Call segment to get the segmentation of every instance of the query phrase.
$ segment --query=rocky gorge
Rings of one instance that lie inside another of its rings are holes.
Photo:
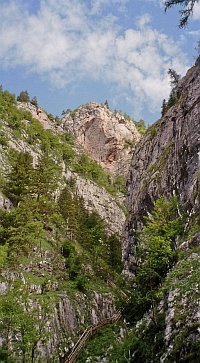
[[[135,123],[118,112],[112,112],[105,104],[89,103],[71,111],[67,111],[60,120],[55,120],[46,112],[30,103],[18,102],[8,91],[1,91],[0,138],[1,177],[0,212],[0,263],[1,275],[0,286],[1,296],[0,319],[0,361],[26,363],[59,362],[68,354],[79,337],[87,326],[112,316],[119,307],[130,327],[122,322],[102,332],[80,356],[78,362],[113,362],[151,363],[197,362],[200,353],[199,348],[200,336],[199,332],[200,314],[199,287],[199,238],[200,219],[199,215],[200,199],[199,193],[200,111],[200,57],[195,64],[177,84],[173,105],[168,104],[160,120],[149,127],[143,136],[137,129]],[[98,346],[102,341],[103,351],[99,353]],[[126,197],[126,210],[123,204]]]

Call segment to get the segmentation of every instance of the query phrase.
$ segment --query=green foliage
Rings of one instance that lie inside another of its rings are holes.
[[[119,363],[123,363],[127,362],[134,363],[142,363],[153,362],[158,363],[160,362],[160,358],[164,350],[164,330],[165,318],[164,314],[158,314],[157,325],[152,322],[148,324],[144,323],[140,325],[138,329],[134,328],[125,339],[125,341],[120,344],[115,344],[115,346],[109,361],[109,363],[117,361]]]
[[[97,162],[92,160],[85,154],[81,154],[81,155],[73,165],[73,168],[75,172],[76,172],[85,178],[89,179],[93,181],[99,185],[100,187],[104,187],[109,193],[113,193],[116,191],[111,183],[109,174],[107,174]]]
[[[18,97],[17,96],[17,101],[22,102],[26,102],[26,103],[30,101],[30,98],[27,90],[25,91],[21,91]]]
[[[172,324],[173,324],[172,334],[172,338],[174,342],[172,351],[170,355],[169,362],[179,361],[190,362],[197,362],[200,352],[200,343],[198,331],[199,329],[199,323],[194,319],[195,313],[197,307],[196,303],[199,298],[199,288],[200,273],[199,269],[200,257],[200,247],[192,249],[180,253],[179,260],[177,264],[172,271],[169,272],[163,286],[163,292],[164,296],[168,295],[169,291],[175,292],[173,301],[174,313]],[[195,339],[190,339],[192,335]]]
[[[83,271],[83,263],[81,261],[82,250],[80,249],[78,255],[73,245],[73,241],[83,248],[84,251],[92,255],[92,262],[90,259],[87,263],[91,264],[92,263],[96,276],[101,277],[106,280],[110,273],[110,278],[114,278],[115,273],[120,273],[122,268],[121,259],[121,247],[119,239],[114,235],[107,237],[105,231],[105,224],[98,214],[94,212],[90,213],[86,211],[82,199],[77,197],[73,196],[68,186],[66,186],[61,193],[59,200],[60,212],[66,224],[66,232],[68,239],[63,246],[63,254],[66,260],[66,267],[68,270],[70,279],[78,279]]]
[[[3,147],[7,147],[8,145],[8,138],[3,131],[0,131],[0,145]]]
[[[30,103],[36,107],[38,107],[38,102],[36,96],[34,96],[30,101]]]
[[[180,79],[180,75],[178,75],[176,71],[172,69],[170,69],[169,68],[168,73],[170,77],[170,80],[171,90],[168,101],[163,105],[163,113],[164,113],[174,105],[176,104],[180,97],[180,93],[178,90],[178,83]]]
[[[113,234],[114,235],[109,236],[107,243],[108,247],[108,252],[109,250],[108,257],[108,263],[113,269],[115,271],[119,273],[121,273],[122,269],[122,259],[121,248],[121,244],[118,237],[117,236]]]
[[[156,136],[158,132],[159,128],[160,120],[159,120],[150,126],[148,128],[146,132],[147,134],[151,135],[152,138]]]
[[[49,120],[53,122],[54,120],[55,119],[53,114],[49,113],[47,113],[47,118],[48,116]]]
[[[31,210],[28,206],[21,203],[19,207],[18,207],[8,214],[3,216],[5,217],[1,219],[0,239],[2,244],[7,247],[7,252],[10,259],[14,261],[16,257],[20,254],[28,254],[31,248],[39,244],[44,237],[43,224],[39,221],[33,220],[33,215]]]
[[[25,111],[16,107],[17,105],[15,95],[10,94],[8,91],[0,91],[0,126],[1,128],[2,121],[8,125],[10,129],[10,131],[13,137],[18,139],[20,136],[21,138],[25,128],[24,121],[24,120],[28,120],[31,121],[32,119],[31,113],[27,111]]]
[[[107,108],[108,109],[109,109],[109,105],[107,99],[104,103],[104,104]]]
[[[136,121],[130,117],[127,113],[124,113],[119,110],[115,110],[114,113],[114,114],[118,113],[122,115],[127,121],[132,122],[133,122],[136,127],[137,131],[142,135],[145,134],[147,129],[145,124],[144,120],[140,119],[142,120]]]
[[[16,100],[15,95],[12,94],[7,91],[0,91],[0,117],[1,119],[5,119],[10,113],[13,106],[16,106]]]
[[[52,156],[56,156],[57,158],[61,159],[62,155],[62,150],[63,146],[61,141],[59,137],[52,132],[51,130],[44,130],[41,124],[38,120],[31,118],[31,122],[27,124],[25,128],[27,135],[26,141],[31,145],[36,145],[38,148],[38,145],[43,152],[51,154]]]
[[[144,120],[140,119],[142,120],[137,121],[133,121],[135,125],[138,132],[142,135],[143,135],[145,134],[147,129],[145,124]]]
[[[32,188],[34,193],[37,194],[37,200],[38,200],[42,197],[46,196],[49,200],[53,201],[55,196],[56,191],[59,185],[59,183],[61,176],[61,167],[57,164],[50,158],[48,154],[43,154],[39,159],[38,163],[35,169],[34,170],[33,183]]]
[[[45,230],[50,230],[53,238],[55,232],[56,243],[59,243],[59,236],[62,232],[63,221],[55,200],[55,196],[60,180],[61,171],[58,165],[47,155],[41,156],[35,168],[33,168],[31,155],[21,152],[15,152],[12,156],[11,160],[12,166],[10,172],[6,174],[7,178],[4,183],[4,194],[9,197],[13,203],[15,207],[10,213],[1,211],[0,216],[0,240],[2,245],[8,244],[9,248],[9,259],[15,259],[15,256],[23,254],[28,256],[33,246],[40,246],[45,238]]]
[[[135,145],[135,140],[133,140],[127,139],[129,140],[125,140],[124,147],[125,145],[125,148],[131,147],[132,149]]]
[[[61,168],[47,155],[49,154],[44,154],[39,158],[38,163],[34,169],[32,163],[33,161],[32,156],[28,153],[14,151],[10,153],[9,161],[10,159],[11,170],[6,173],[3,191],[7,197],[11,200],[15,207],[19,204],[19,202],[23,200],[26,195],[31,197],[35,196],[38,200],[42,197],[47,197],[51,200],[53,200],[54,196],[60,180]]]
[[[75,118],[75,114],[76,116],[77,109],[75,109],[71,111],[70,110],[69,114],[74,121]]]
[[[15,95],[11,94],[7,91],[0,91],[0,119],[5,120],[11,129],[15,130],[20,128],[21,124],[22,117],[22,113],[16,107],[16,100]]]
[[[122,176],[116,176],[113,181],[113,186],[115,189],[115,190],[124,194],[126,194],[126,179]]]
[[[178,83],[180,79],[180,74],[179,76],[175,70],[170,68],[168,71],[168,73],[170,77],[170,84],[172,89],[175,89],[178,85]]]
[[[10,153],[9,162],[10,160],[11,169],[6,175],[6,179],[4,188],[4,192],[6,196],[10,199],[15,207],[21,201],[24,195],[28,193],[32,180],[33,169],[32,164],[33,160],[31,155],[28,153],[14,151]]]
[[[167,103],[165,99],[164,99],[162,104],[161,113],[162,118],[165,114],[167,110]]]
[[[14,361],[11,357],[11,352],[10,352],[6,349],[2,347],[0,347],[0,363],[14,363]]]
[[[140,260],[140,269],[147,267],[153,270],[159,277],[159,281],[160,283],[168,271],[176,260],[175,245],[175,238],[183,232],[184,224],[183,217],[178,215],[178,211],[177,198],[174,197],[169,201],[162,197],[155,202],[154,209],[149,217],[144,217],[145,225],[142,230],[138,232],[139,238],[138,257]]]
[[[107,327],[103,329],[102,329],[98,332],[96,334],[90,341],[88,341],[85,349],[79,353],[79,355],[77,359],[77,363],[84,363],[87,361],[87,357],[92,357],[92,362],[98,362],[97,357],[101,357],[103,361],[103,357],[105,356],[105,352],[108,350],[111,345],[115,344],[116,334],[117,329],[113,329],[113,327]]]
[[[66,144],[63,145],[62,152],[62,156],[64,161],[67,165],[72,163],[71,162],[75,159],[76,154],[74,150],[71,145],[66,143]]]
[[[75,140],[73,134],[69,132],[65,132],[63,135],[63,136],[64,141],[68,142],[66,143],[72,146],[74,146],[75,142]]]
[[[177,199],[175,196],[169,201],[162,197],[156,201],[153,211],[150,216],[144,218],[145,224],[141,231],[138,231],[138,244],[136,257],[138,261],[138,265],[133,286],[133,291],[129,302],[124,307],[124,312],[130,321],[134,322],[144,314],[151,306],[153,309],[153,314],[157,302],[159,301],[159,287],[167,273],[177,260],[176,247],[175,241],[177,236],[183,234],[184,224],[183,217],[178,215],[178,208]]]
[[[0,270],[2,270],[5,266],[7,260],[8,252],[8,245],[6,242],[6,244],[2,246],[0,245]],[[0,229],[0,237],[1,235],[1,227]],[[1,245],[2,241],[0,241],[0,243]]]
[[[4,336],[3,347],[4,357],[9,360],[6,362],[12,362],[12,359],[10,360],[8,352],[11,344],[12,346],[12,350],[15,350],[21,358],[21,362],[34,362],[35,355],[37,350],[37,344],[41,338],[45,341],[50,334],[46,332],[46,328],[45,328],[48,318],[49,320],[53,301],[50,301],[49,296],[43,296],[41,300],[37,299],[31,304],[29,297],[29,292],[20,282],[16,282],[12,289],[8,293],[1,296],[0,301],[0,334]],[[38,309],[38,304],[40,304],[40,309]],[[15,362],[15,358],[13,357]]]
[[[88,281],[86,277],[87,276],[82,275],[82,276],[79,275],[76,280],[76,285],[77,289],[81,292],[85,292],[87,288]]]

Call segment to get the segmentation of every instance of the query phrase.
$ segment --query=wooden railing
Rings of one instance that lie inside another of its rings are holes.
[[[79,353],[81,349],[83,349],[87,341],[99,330],[106,325],[111,324],[113,324],[120,320],[122,316],[120,311],[117,311],[112,317],[108,318],[105,319],[98,323],[99,324],[92,325],[86,328],[84,332],[78,340],[74,346],[71,353],[70,353],[68,357],[64,359],[64,363],[74,363],[76,360]]]

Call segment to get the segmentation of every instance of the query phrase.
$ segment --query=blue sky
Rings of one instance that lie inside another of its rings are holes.
[[[199,23],[200,17],[200,2],[195,7],[193,17],[185,30],[178,29],[179,15],[179,6],[165,13],[162,4],[162,0],[0,0],[1,11],[0,36],[0,82],[4,88],[18,95],[21,90],[28,90],[31,97],[36,96],[41,106],[49,112],[59,116],[64,109],[73,109],[84,103],[91,101],[102,103],[107,99],[111,109],[119,109],[127,113],[137,120],[143,118],[148,125],[159,118],[162,100],[168,97],[170,89],[167,71],[171,68],[175,69],[179,74],[184,75],[186,71],[194,62],[197,55],[195,48],[200,37]]]

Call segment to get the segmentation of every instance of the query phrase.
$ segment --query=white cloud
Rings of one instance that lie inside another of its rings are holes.
[[[140,28],[144,28],[143,27],[151,22],[151,16],[147,13],[146,13],[141,16],[137,18],[137,24]]]
[[[118,11],[124,11],[125,9],[125,5],[127,4],[128,0],[109,0],[111,1],[105,0],[91,0],[91,13],[93,14],[97,14],[101,12],[104,9],[108,7],[113,6],[117,7]]]
[[[195,4],[193,10],[193,20],[200,20],[200,3],[198,2],[196,3]]]
[[[105,4],[105,0],[93,0],[90,7],[80,0],[42,0],[38,13],[30,14],[14,0],[10,0],[7,4],[1,6],[0,43],[0,63],[6,67],[22,65],[29,71],[35,72],[48,78],[54,85],[61,86],[86,77],[103,81],[110,85],[116,84],[116,93],[121,94],[132,101],[135,111],[147,107],[153,111],[157,111],[160,107],[162,99],[166,97],[169,90],[169,85],[167,72],[169,68],[175,68],[178,73],[182,73],[186,70],[184,57],[179,46],[165,34],[153,29],[150,22],[150,16],[145,14],[137,20],[138,29],[130,28],[122,31],[115,16],[109,15],[102,17],[94,16],[95,11]],[[113,4],[124,5],[127,0],[112,0]]]

